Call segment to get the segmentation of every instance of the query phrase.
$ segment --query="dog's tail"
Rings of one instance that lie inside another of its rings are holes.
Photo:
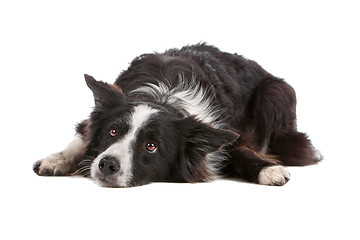
[[[277,136],[273,138],[270,144],[270,150],[274,155],[278,156],[278,160],[280,160],[283,165],[288,166],[301,166],[312,165],[317,163],[323,159],[323,157],[318,150],[315,149],[307,135],[305,133],[297,132],[292,133],[287,133],[281,136]]]

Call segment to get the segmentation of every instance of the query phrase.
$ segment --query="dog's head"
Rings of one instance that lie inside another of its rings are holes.
[[[114,187],[126,187],[142,185],[151,182],[160,181],[185,182],[193,182],[204,181],[211,178],[211,167],[206,156],[210,153],[217,152],[223,145],[236,141],[237,135],[233,132],[216,129],[199,121],[195,117],[180,118],[163,107],[147,102],[136,102],[129,100],[118,86],[96,81],[93,77],[85,75],[86,83],[93,92],[95,102],[95,106],[89,120],[85,136],[87,143],[87,153],[95,157],[91,163],[90,170],[91,177],[101,186]]]

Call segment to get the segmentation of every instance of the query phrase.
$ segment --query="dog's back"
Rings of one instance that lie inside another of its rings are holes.
[[[211,100],[211,106],[215,107],[214,111],[221,111],[221,121],[227,120],[227,125],[222,127],[240,129],[238,120],[243,118],[250,98],[260,82],[273,77],[259,66],[256,62],[246,59],[238,55],[221,52],[217,48],[203,44],[188,46],[181,49],[172,49],[160,54],[155,53],[142,55],[134,60],[128,69],[121,74],[115,83],[123,90],[123,92],[131,97],[140,99],[148,97],[156,99],[162,104],[168,103],[174,107],[179,107],[179,104],[175,104],[169,98],[174,97],[174,93],[185,92],[198,98],[198,102],[192,102],[191,105],[200,105],[201,101]],[[198,114],[205,114],[200,107]],[[197,94],[203,95],[200,98]]]

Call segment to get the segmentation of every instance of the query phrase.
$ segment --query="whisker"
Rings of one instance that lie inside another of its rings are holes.
[[[79,162],[78,165],[78,166],[88,164],[90,164],[94,161],[92,160],[83,160]]]
[[[89,166],[85,166],[83,167],[82,167],[77,170],[72,174],[75,175],[81,175],[86,176],[84,177],[90,176],[91,167]]]

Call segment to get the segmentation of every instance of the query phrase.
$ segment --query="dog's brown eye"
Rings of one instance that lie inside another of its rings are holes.
[[[113,137],[117,136],[118,133],[118,129],[116,128],[111,128],[110,133],[111,136]]]
[[[151,143],[147,143],[146,146],[146,150],[152,153],[156,152],[157,148],[155,144],[150,142]]]

